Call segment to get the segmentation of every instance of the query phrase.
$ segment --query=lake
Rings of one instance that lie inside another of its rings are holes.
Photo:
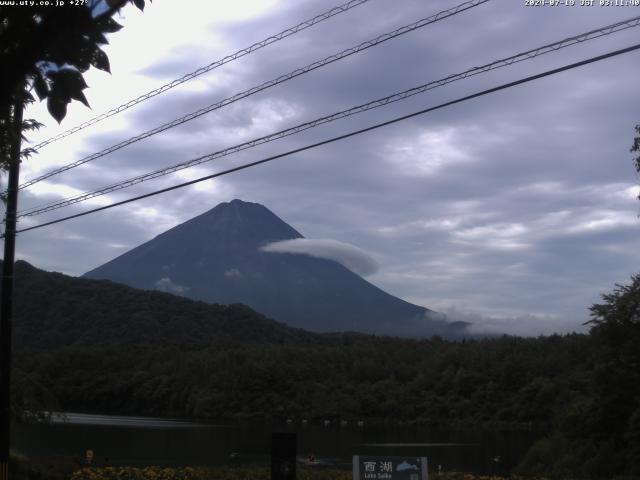
[[[86,450],[94,450],[94,465],[155,465],[166,466],[269,465],[271,433],[275,431],[296,432],[298,455],[302,457],[313,453],[321,464],[338,468],[350,468],[352,455],[428,456],[430,471],[437,471],[440,464],[442,471],[465,471],[483,474],[497,473],[506,474],[520,461],[539,433],[518,431],[454,430],[435,428],[342,425],[334,424],[327,426],[316,424],[261,422],[207,424],[176,420],[67,413],[64,421],[58,420],[50,424],[19,425],[12,429],[12,447],[32,458],[46,459],[59,458],[83,458]]]

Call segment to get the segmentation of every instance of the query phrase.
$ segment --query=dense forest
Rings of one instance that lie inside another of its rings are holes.
[[[362,419],[417,423],[501,424],[507,426],[546,425],[566,403],[574,400],[578,391],[584,391],[587,382],[589,338],[578,335],[532,339],[509,338],[452,343],[436,339],[417,341],[344,335],[327,344],[313,345],[249,344],[237,342],[222,342],[201,346],[178,344],[155,344],[64,348],[35,355],[28,352],[18,355],[15,364],[48,392],[65,410],[210,419],[248,417],[284,417],[314,419]]]
[[[324,340],[321,336],[271,320],[244,305],[212,305],[157,291],[145,291],[108,281],[82,279],[40,270],[23,261],[16,262],[14,343],[17,349],[52,349],[64,346],[71,346],[115,344],[119,345],[143,342],[155,342],[170,339],[175,342],[198,344],[224,339],[235,339],[247,342],[282,342],[312,343]]]
[[[156,292],[143,292],[108,282],[84,280],[43,272],[21,262],[18,268],[13,401],[16,419],[29,419],[29,412],[50,410],[177,417],[200,419],[290,418],[298,420],[344,419],[446,426],[537,429],[545,435],[532,447],[520,467],[522,473],[578,478],[640,477],[640,277],[603,298],[603,304],[593,305],[591,334],[529,338],[501,337],[450,342],[437,338],[415,340],[342,333],[320,335],[291,328],[268,319],[243,306],[208,305]],[[37,300],[28,294],[38,290]]]

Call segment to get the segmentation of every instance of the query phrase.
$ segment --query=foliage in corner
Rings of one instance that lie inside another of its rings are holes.
[[[594,441],[602,448],[605,444],[613,453],[612,464],[618,466],[626,474],[640,475],[640,347],[640,275],[634,275],[629,285],[617,285],[612,293],[603,295],[603,303],[592,305],[591,334],[595,341],[595,362],[593,383],[594,405],[592,420]]]
[[[35,4],[27,7],[0,7],[0,63],[3,73],[0,79],[0,142],[3,146],[0,152],[0,167],[6,168],[10,158],[7,146],[15,140],[15,127],[12,123],[15,103],[25,104],[34,101],[33,91],[41,101],[47,100],[48,111],[60,123],[66,115],[67,106],[73,99],[90,106],[82,90],[88,88],[82,74],[92,66],[109,73],[110,69],[108,57],[100,46],[108,43],[106,36],[123,28],[111,16],[129,1],[142,10],[145,0],[98,0],[81,5],[56,6]],[[37,122],[29,120],[27,125],[23,124],[21,132],[37,126]],[[28,151],[26,156],[34,152]]]
[[[544,473],[561,479],[571,475],[581,478],[640,478],[640,347],[640,275],[634,275],[629,285],[616,285],[613,292],[602,296],[602,303],[594,304],[591,308],[590,334],[593,363],[590,373],[590,385],[586,394],[569,403],[556,419],[556,429],[549,436],[537,442],[530,450],[519,468],[520,473],[533,474]]]

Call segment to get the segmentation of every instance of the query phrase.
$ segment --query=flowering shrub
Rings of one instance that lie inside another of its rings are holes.
[[[131,467],[104,467],[100,468],[84,468],[73,473],[70,480],[270,480],[271,476],[269,469],[215,468],[172,468],[150,467],[143,468]],[[297,480],[352,480],[352,471],[297,469]]]
[[[100,468],[84,468],[73,473],[70,480],[270,480],[270,471],[266,469],[212,468],[194,468],[190,467],[178,468],[147,467],[143,468],[131,467],[104,467]],[[321,470],[297,469],[297,480],[352,480],[352,472],[347,470]],[[493,476],[479,476],[466,473],[443,473],[429,475],[432,480],[508,480],[503,477]],[[510,480],[546,480],[541,478],[510,477]]]
[[[182,468],[172,468],[150,467],[141,468],[131,467],[104,467],[102,468],[84,468],[73,473],[70,480],[199,480],[204,479],[201,471],[190,467]]]

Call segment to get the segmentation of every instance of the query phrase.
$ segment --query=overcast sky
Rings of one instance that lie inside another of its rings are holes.
[[[638,181],[629,150],[640,115],[640,91],[637,87],[640,53],[634,52],[444,109],[359,136],[178,191],[19,235],[16,255],[40,268],[79,275],[220,203],[237,198],[263,204],[307,237],[350,244],[369,256],[378,270],[365,278],[400,298],[503,332],[526,334],[584,331],[590,304],[640,270]],[[523,0],[495,0],[317,70],[22,191],[20,208],[48,202],[185,160],[595,28],[640,14],[640,7],[525,6]],[[128,6],[118,19],[126,28],[110,36],[109,54],[112,76],[92,69],[86,76],[92,111],[75,101],[61,127],[47,114],[44,105],[34,105],[26,114],[47,124],[32,140],[40,141],[158,86],[339,4],[339,0],[260,0],[236,2],[155,1],[142,13]],[[372,0],[363,5],[202,76],[108,120],[51,145],[22,165],[23,181],[336,52],[460,3],[456,1]],[[170,185],[402,115],[531,74],[638,43],[640,28],[636,28],[439,88],[397,104],[334,123],[69,208],[22,221],[22,228]]]

